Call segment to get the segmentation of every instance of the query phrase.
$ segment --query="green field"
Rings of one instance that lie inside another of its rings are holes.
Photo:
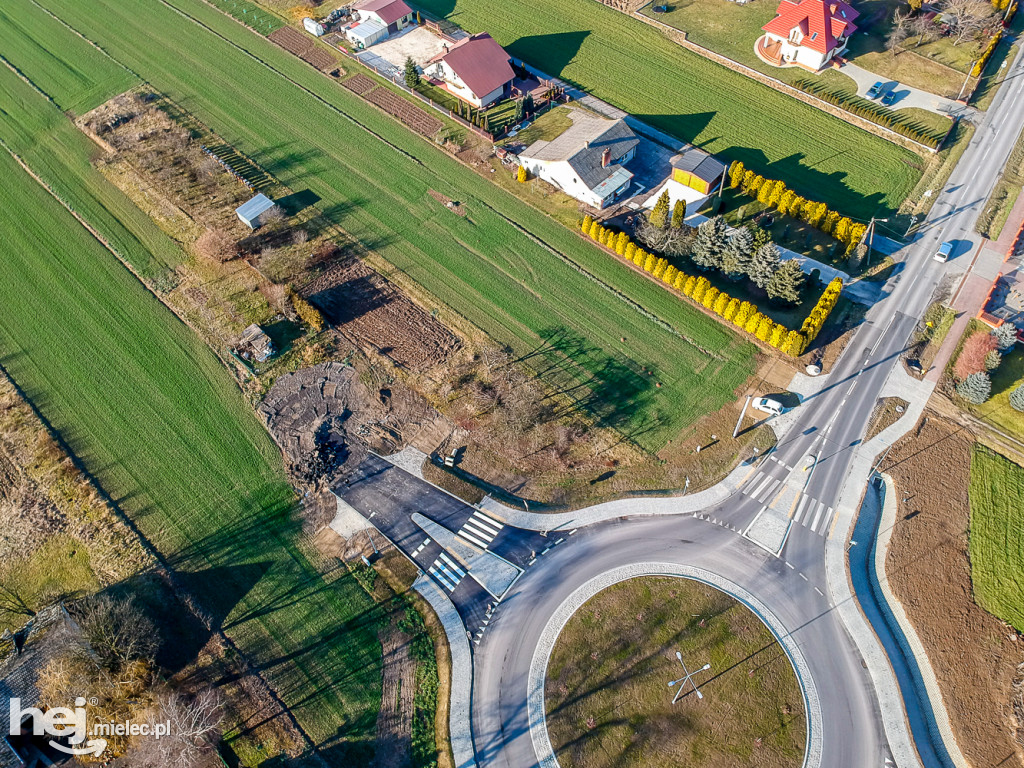
[[[372,738],[380,693],[380,662],[373,603],[344,571],[321,580],[302,541],[278,451],[216,357],[7,153],[0,149],[0,235],[5,245],[0,281],[0,361],[111,496],[168,559],[217,625],[221,625],[276,689],[314,740],[357,757]],[[0,137],[12,151],[39,164],[33,168],[133,264],[163,268],[148,248],[182,257],[171,242],[87,165],[88,144],[57,109],[5,67],[0,67],[0,90],[5,108],[0,114]],[[55,77],[48,84],[58,105],[91,84]]]
[[[418,4],[430,13],[446,17],[471,32],[488,31],[515,57],[562,78],[635,115],[658,128],[730,160],[738,159],[767,177],[778,178],[807,198],[823,200],[852,217],[865,219],[880,211],[892,211],[904,200],[919,177],[920,157],[680,47],[655,29],[593,0],[521,0],[512,12],[498,0],[424,0]]]
[[[649,449],[659,448],[702,414],[719,408],[751,373],[755,347],[587,243],[561,225],[495,186],[298,60],[199,0],[175,0],[195,21],[161,3],[105,1],[84,5],[66,0],[46,0],[47,7],[186,108],[294,190],[308,189],[318,195],[327,216],[501,343],[525,355],[542,348],[544,355],[529,358],[548,373],[551,385],[568,389],[586,380],[584,404],[600,422],[618,427]],[[614,286],[676,330],[667,330],[565,262],[567,258],[601,281]],[[454,216],[427,195],[431,188],[461,202],[469,216]],[[41,14],[26,0],[16,0],[26,13]],[[259,110],[249,94],[259,92]]]
[[[975,445],[972,458],[969,490],[970,506],[969,546],[972,580],[975,600],[981,607],[1012,625],[1019,631],[1024,631],[1024,500],[1024,468],[980,445]]]

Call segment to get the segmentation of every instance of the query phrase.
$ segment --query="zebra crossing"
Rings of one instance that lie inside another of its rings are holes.
[[[457,533],[457,537],[481,549],[486,549],[504,526],[498,521],[476,510]]]
[[[803,526],[820,535],[827,535],[834,511],[832,507],[807,495],[802,495],[793,515],[793,522]]]
[[[459,583],[466,574],[464,570],[452,559],[449,556],[442,552],[429,569],[429,573],[451,593],[455,590]]]
[[[742,491],[743,494],[763,504],[768,502],[783,483],[783,478],[775,478],[762,472],[758,472],[751,481],[747,483]]]

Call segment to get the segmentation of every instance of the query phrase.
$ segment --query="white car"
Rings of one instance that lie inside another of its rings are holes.
[[[764,397],[754,399],[752,404],[754,409],[766,413],[773,415],[780,415],[784,412],[784,408],[782,404],[776,400]]]

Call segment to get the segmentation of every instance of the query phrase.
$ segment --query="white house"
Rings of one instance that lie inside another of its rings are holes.
[[[629,187],[634,174],[623,166],[634,157],[639,141],[623,120],[611,120],[573,108],[569,113],[573,124],[552,140],[540,140],[533,143],[519,154],[519,162],[530,173],[547,181],[573,197],[596,209],[602,209],[621,198]]]
[[[360,22],[372,21],[384,27],[389,35],[393,34],[403,29],[414,21],[414,11],[402,0],[364,0],[355,5],[352,10],[354,18]]]
[[[462,39],[450,47],[446,45],[443,52],[428,61],[424,68],[424,74],[442,81],[446,90],[479,108],[486,107],[508,95],[515,74],[510,64],[510,56],[489,34],[483,33]]]
[[[858,28],[853,22],[860,14],[843,0],[781,0],[776,17],[763,26],[765,34],[755,43],[755,51],[761,59],[776,66],[798,66],[815,72],[821,69],[835,56],[845,51],[850,37]]]

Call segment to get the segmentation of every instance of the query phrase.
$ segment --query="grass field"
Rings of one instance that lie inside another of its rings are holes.
[[[578,236],[461,165],[304,64],[198,0],[174,0],[199,21],[192,21],[164,4],[105,2],[85,6],[64,0],[47,0],[46,6],[185,107],[294,190],[309,189],[321,198],[326,215],[486,332],[524,355],[541,348],[572,356],[574,364],[547,366],[553,386],[570,387],[587,380],[586,405],[601,422],[618,426],[649,448],[659,448],[702,413],[717,410],[752,371],[754,347],[581,240]],[[616,287],[677,330],[679,336],[656,324],[565,262],[568,257],[602,281]],[[460,201],[469,216],[453,216],[427,194],[432,188]],[[260,91],[260,109],[253,110],[247,92]],[[274,70],[239,48],[250,49]],[[40,13],[24,0],[26,12]]]
[[[866,219],[878,211],[893,211],[907,195],[920,175],[920,159],[911,153],[673,44],[657,30],[592,0],[523,0],[512,14],[499,0],[424,0],[419,5],[434,14],[444,16],[472,32],[489,31],[512,55],[579,86],[669,133],[731,160],[738,159],[767,177],[779,178],[808,198],[821,199],[852,216]]]
[[[550,738],[562,768],[606,768],[643,765],[647,768],[664,768],[694,765],[703,768],[787,768],[801,764],[807,735],[801,690],[790,662],[767,627],[745,607],[722,592],[698,582],[683,579],[646,577],[620,583],[594,596],[566,623],[551,655],[545,687],[545,703]],[[694,677],[706,697],[699,701],[691,692],[672,704],[676,690],[667,683],[684,675],[675,654],[678,650],[691,671],[709,662],[712,668]]]
[[[975,445],[971,463],[969,494],[971,511],[969,541],[972,581],[975,600],[981,607],[1012,625],[1019,631],[1024,631],[1024,506],[1020,503],[1024,495],[1024,468],[980,445]]]
[[[111,495],[176,568],[188,588],[276,688],[314,739],[354,759],[367,754],[380,697],[380,662],[373,604],[354,580],[340,572],[321,580],[297,531],[292,492],[282,472],[280,455],[218,359],[4,151],[0,151],[0,234],[5,244],[4,270],[0,270],[0,361]],[[0,93],[18,109],[0,111],[0,137],[134,265],[157,270],[181,256],[171,241],[87,164],[90,145],[58,110],[6,67],[0,67]],[[70,103],[76,90],[91,85],[53,72],[47,83],[57,104]],[[31,60],[17,65],[27,74]]]

